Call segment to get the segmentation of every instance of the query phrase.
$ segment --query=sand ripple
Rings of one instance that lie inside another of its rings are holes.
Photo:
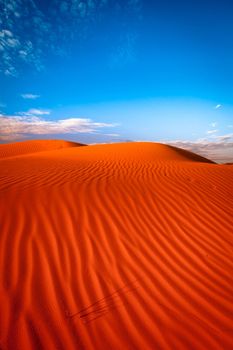
[[[233,167],[213,164],[202,158],[164,145],[145,143],[128,144],[73,147],[36,152],[10,153],[0,161],[0,279],[0,348],[13,350],[36,349],[123,349],[233,349]]]

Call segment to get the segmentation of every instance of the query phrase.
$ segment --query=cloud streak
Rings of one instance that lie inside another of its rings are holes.
[[[39,95],[28,93],[24,94],[21,94],[21,97],[24,99],[34,100],[40,98],[40,95]]]
[[[36,109],[32,108],[25,112],[20,112],[17,114],[28,116],[37,116],[50,115],[50,111],[48,110],[40,109]]]
[[[217,133],[219,131],[216,129],[214,130],[208,130],[206,133],[210,135],[213,134]]]
[[[39,116],[34,115],[26,116],[16,116],[0,115],[0,140],[4,141],[7,140],[15,141],[29,136],[38,135],[70,134],[87,133],[95,133],[104,128],[111,128],[117,126],[117,124],[99,122],[95,122],[90,119],[86,118],[72,118],[56,120],[46,120]]]

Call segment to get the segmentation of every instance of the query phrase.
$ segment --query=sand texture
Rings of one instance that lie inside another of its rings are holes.
[[[186,151],[155,143],[130,143],[98,145],[81,147],[77,144],[60,141],[33,141],[0,146],[0,350],[54,349],[69,350],[103,350],[204,349],[233,349],[233,165],[219,165]]]

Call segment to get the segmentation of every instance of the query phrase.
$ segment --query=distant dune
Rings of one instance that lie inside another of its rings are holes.
[[[32,141],[17,142],[8,144],[4,144],[0,145],[0,158],[12,157],[26,154],[39,152],[57,150],[62,148],[73,147],[83,146],[84,145],[78,143],[61,140],[30,140]]]
[[[0,350],[21,350],[34,349],[95,350],[210,349],[233,349],[233,167],[216,164],[193,153],[169,146],[153,143],[130,143],[97,145],[82,147],[78,144],[61,141],[28,141],[7,145],[0,145],[0,280]]]

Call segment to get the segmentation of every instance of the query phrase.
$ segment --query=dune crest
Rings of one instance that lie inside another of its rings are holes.
[[[155,161],[192,161],[208,163],[214,163],[214,162],[192,152],[172,146],[164,144],[159,143],[145,142],[128,142],[126,143],[109,144],[107,148],[106,145],[99,144],[94,146],[94,154],[97,154],[101,158],[104,154],[104,157],[109,156],[111,158],[116,155],[116,160],[120,158],[131,160],[144,161],[142,160]]]
[[[233,167],[214,164],[205,158],[170,146],[152,143],[123,143],[78,147],[48,148],[42,152],[25,152],[25,157],[13,157],[21,152],[15,145],[9,146],[8,157],[0,160],[0,220],[1,224],[0,247],[0,326],[0,348],[4,350],[51,349],[73,350],[134,349],[233,349]]]

